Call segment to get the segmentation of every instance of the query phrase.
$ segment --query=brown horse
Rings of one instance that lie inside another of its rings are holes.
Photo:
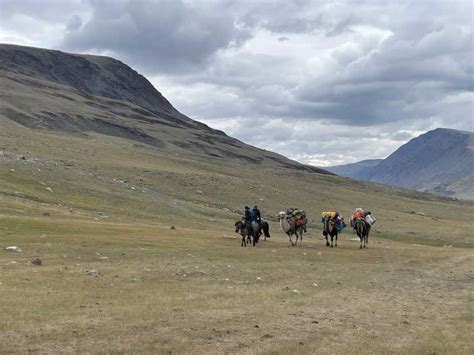
[[[369,234],[371,227],[364,219],[360,218],[359,218],[355,221],[354,226],[354,230],[358,236],[360,240],[360,249],[364,248],[368,249],[368,240]]]
[[[323,220],[323,236],[325,237],[326,241],[326,246],[328,246],[333,247],[333,246],[337,247],[338,232],[336,222],[334,219],[329,217],[325,217]],[[330,236],[331,240],[331,243],[329,243],[328,237]],[[335,236],[335,245],[333,245],[334,238]]]

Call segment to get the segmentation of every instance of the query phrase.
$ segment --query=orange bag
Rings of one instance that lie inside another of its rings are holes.
[[[364,217],[364,212],[362,211],[358,211],[354,213],[351,217],[352,220],[355,220],[359,218],[364,218],[365,216]]]

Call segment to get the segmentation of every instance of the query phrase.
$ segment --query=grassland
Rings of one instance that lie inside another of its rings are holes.
[[[473,205],[466,202],[450,201],[416,193],[324,175],[268,166],[251,165],[198,155],[171,154],[132,141],[95,134],[69,135],[28,129],[1,118],[0,125],[0,294],[2,300],[0,324],[0,353],[51,353],[66,352],[117,353],[374,353],[471,354],[474,348],[471,338],[474,316],[472,288],[473,272],[472,249],[474,244]],[[343,233],[337,249],[327,249],[320,237],[319,211],[333,207],[348,216],[355,207],[369,208],[378,219],[370,239],[370,249],[361,251],[349,230]],[[243,205],[257,203],[271,223],[272,238],[254,248],[240,248],[232,225]],[[306,209],[312,220],[302,248],[291,248],[275,223],[276,212],[291,205]],[[4,251],[7,245],[19,245],[23,252],[15,253]],[[41,257],[44,266],[32,266],[31,259]],[[87,274],[96,269],[98,276]]]

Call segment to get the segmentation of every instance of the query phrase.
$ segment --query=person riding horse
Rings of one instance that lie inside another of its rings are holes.
[[[251,212],[252,212],[254,219],[257,223],[261,223],[262,219],[261,220],[261,215],[260,211],[256,205],[255,205],[252,210]]]
[[[245,222],[249,224],[254,221],[255,218],[253,213],[248,206],[245,206],[244,211],[244,218]]]
[[[245,228],[246,228],[250,231],[253,227],[253,223],[254,221],[258,230],[258,237],[263,233],[265,236],[265,240],[270,237],[269,230],[269,226],[267,222],[261,218],[261,213],[256,204],[251,210],[248,206],[244,206],[244,215],[242,219],[245,224]]]

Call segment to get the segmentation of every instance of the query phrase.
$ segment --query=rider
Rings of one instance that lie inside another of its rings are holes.
[[[245,206],[244,211],[244,218],[246,223],[251,223],[255,219],[254,215],[248,206]]]
[[[261,222],[261,215],[260,211],[256,205],[255,205],[252,210],[253,211],[251,211],[254,217],[254,220],[259,223]]]

